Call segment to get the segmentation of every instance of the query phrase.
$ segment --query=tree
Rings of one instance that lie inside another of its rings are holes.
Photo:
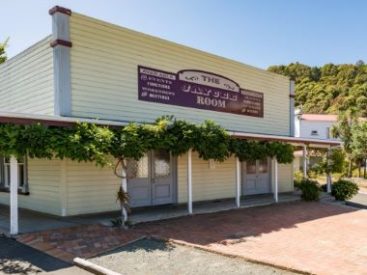
[[[319,156],[322,155],[322,160],[312,167],[312,171],[318,174],[326,174],[327,178],[327,192],[331,192],[332,177],[332,173],[343,173],[345,170],[346,160],[345,162],[346,156],[344,151],[340,148],[334,148],[329,150],[322,149],[314,150],[313,153]]]
[[[7,59],[6,53],[5,50],[6,47],[8,42],[8,39],[6,39],[5,42],[1,43],[0,44],[0,64],[5,62]]]
[[[367,122],[363,122],[353,126],[352,133],[352,141],[351,146],[353,154],[354,159],[360,160],[359,161],[359,168],[363,162],[364,166],[364,177],[366,177],[366,167],[365,165],[367,157]]]
[[[355,109],[350,109],[346,112],[342,113],[339,115],[337,124],[332,127],[332,133],[333,137],[341,139],[343,143],[343,147],[348,159],[349,163],[348,172],[348,176],[351,177],[352,173],[353,162],[355,159],[355,155],[353,155],[353,149],[352,145],[353,139],[353,129],[358,123],[358,117],[359,119],[358,111],[354,108]]]
[[[363,60],[359,60],[356,62],[356,66],[360,67],[361,66],[365,65],[365,64]]]
[[[320,67],[316,66],[312,67],[297,62],[286,65],[271,66],[267,69],[272,72],[284,75],[294,80],[296,84],[295,89],[295,101],[296,107],[301,108],[304,113],[310,112],[315,113],[327,113],[334,114],[340,111],[347,111],[352,108],[357,108],[361,116],[367,117],[367,91],[366,87],[367,79],[367,64],[360,60],[353,64],[326,64]]]

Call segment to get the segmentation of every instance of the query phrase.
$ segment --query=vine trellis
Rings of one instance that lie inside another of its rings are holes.
[[[48,126],[38,123],[30,125],[0,124],[0,155],[7,156],[13,155],[18,156],[26,155],[30,158],[68,158],[72,160],[94,162],[99,166],[111,165],[124,159],[130,158],[138,160],[148,151],[158,149],[168,150],[176,156],[187,152],[190,148],[198,153],[200,158],[205,160],[212,159],[219,161],[223,161],[232,155],[236,156],[242,161],[260,159],[267,157],[275,157],[279,163],[290,163],[293,159],[293,147],[289,144],[280,142],[244,140],[235,138],[229,135],[224,128],[211,121],[206,121],[201,124],[196,124],[170,117],[160,117],[153,123],[132,123],[120,128],[84,123],[78,123],[70,127]]]

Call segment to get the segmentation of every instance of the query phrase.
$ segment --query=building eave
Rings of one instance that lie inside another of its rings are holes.
[[[302,138],[296,137],[276,135],[258,134],[242,132],[229,132],[231,136],[241,139],[257,140],[262,141],[276,141],[288,143],[295,145],[305,145],[313,147],[336,147],[341,146],[342,143],[339,141],[337,141],[318,139]]]
[[[23,113],[11,112],[4,112],[0,111],[0,124],[8,123],[10,124],[29,125],[37,123],[40,123],[44,125],[66,127],[71,126],[77,123],[86,123],[114,127],[124,127],[130,122],[126,121],[117,121],[76,117],[68,117],[45,115]],[[261,134],[242,132],[228,131],[229,134],[235,138],[264,141],[276,141],[288,143],[296,145],[305,145],[315,147],[334,147],[341,146],[342,142],[338,141],[305,138],[277,135]]]
[[[94,119],[78,117],[68,117],[48,115],[31,114],[27,113],[8,112],[4,112],[0,111],[0,123],[7,123],[23,125],[28,125],[32,124],[39,123],[50,126],[59,126],[64,127],[71,126],[77,123],[87,123],[105,126],[122,127],[128,124],[128,122],[118,121],[105,120],[101,119]]]

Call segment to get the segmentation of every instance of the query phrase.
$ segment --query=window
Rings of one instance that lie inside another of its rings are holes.
[[[148,178],[149,167],[148,163],[149,163],[148,155],[146,153],[141,159],[137,161],[133,159],[129,159],[127,162],[127,177],[128,179],[143,178]]]
[[[171,157],[169,152],[164,150],[159,150],[154,152],[154,176],[157,177],[165,177],[170,175],[170,165]]]
[[[0,172],[0,184],[2,188],[3,189],[8,190],[10,186],[11,175],[10,158],[8,157],[1,157],[0,164],[1,165]],[[23,193],[27,193],[28,191],[27,176],[27,171],[26,158],[19,158],[18,161],[18,187],[19,191]]]
[[[318,136],[318,131],[316,130],[312,130],[311,133],[312,136]]]
[[[267,173],[268,171],[269,166],[268,159],[261,159],[263,160],[259,160],[258,163],[258,173]]]
[[[246,161],[246,173],[249,174],[256,174],[256,160],[250,160]]]

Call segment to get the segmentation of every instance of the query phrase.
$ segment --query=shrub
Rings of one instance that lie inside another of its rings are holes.
[[[300,189],[301,181],[295,179],[294,182],[294,186],[296,189]]]
[[[302,181],[303,177],[303,172],[301,171],[298,171],[294,172],[294,179],[299,182]]]
[[[303,178],[303,173],[301,171],[297,171],[295,172],[294,173],[294,187],[299,189]]]
[[[322,184],[320,187],[321,191],[326,192],[327,192],[327,184]]]
[[[317,182],[309,179],[304,179],[300,182],[299,187],[302,192],[301,197],[301,198],[307,201],[314,201],[319,200],[320,192],[320,188]]]
[[[332,194],[335,198],[336,200],[340,200],[342,201],[347,200],[351,198],[358,193],[359,188],[358,185],[350,181],[339,179],[341,180],[339,180],[333,184],[332,189]]]

